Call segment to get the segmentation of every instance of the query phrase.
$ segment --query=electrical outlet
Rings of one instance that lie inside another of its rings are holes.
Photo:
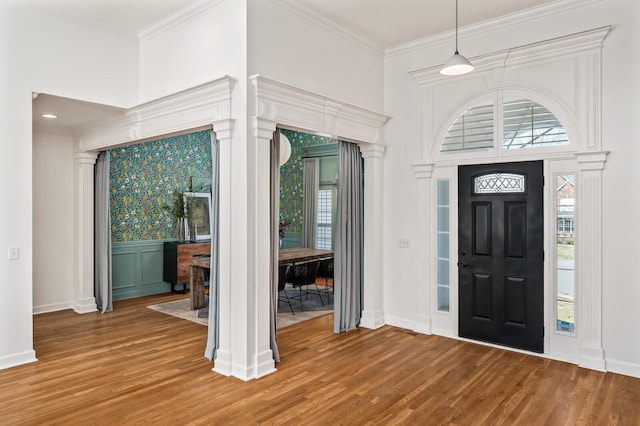
[[[410,240],[407,238],[400,238],[398,241],[398,247],[401,248],[409,248],[410,246]]]
[[[19,260],[19,247],[9,247],[8,252],[8,259],[11,260]]]

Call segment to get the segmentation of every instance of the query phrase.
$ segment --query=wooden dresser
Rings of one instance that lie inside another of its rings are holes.
[[[190,259],[195,256],[202,255],[210,255],[211,249],[211,245],[210,241],[202,242],[183,242],[172,241],[164,243],[163,280],[171,284],[171,290],[175,292],[185,292],[190,279]],[[177,284],[182,284],[182,289],[177,291],[176,287]]]

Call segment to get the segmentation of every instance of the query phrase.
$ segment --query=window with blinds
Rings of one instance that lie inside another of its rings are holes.
[[[503,149],[514,149],[561,145],[569,144],[568,138],[565,130],[555,115],[543,106],[535,102],[528,100],[516,100],[503,102]]]
[[[318,192],[318,206],[317,217],[316,240],[316,248],[331,250],[333,247],[332,237],[334,210],[334,200],[335,188],[321,188]]]
[[[502,105],[502,149],[507,150],[565,145],[569,144],[566,131],[555,115],[545,107],[533,101],[524,99],[505,100]],[[446,153],[484,151],[494,149],[494,124],[496,120],[496,112],[493,104],[474,106],[466,111],[452,124],[443,140],[440,151]]]
[[[494,108],[492,104],[472,107],[464,113],[453,123],[444,139],[441,149],[441,152],[473,151],[490,149],[493,147],[494,133]]]

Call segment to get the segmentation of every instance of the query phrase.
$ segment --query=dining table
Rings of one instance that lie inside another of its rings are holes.
[[[331,250],[310,248],[298,247],[293,248],[279,249],[279,265],[294,265],[294,264],[317,260],[329,259],[334,257],[334,252]]]
[[[193,257],[190,261],[190,306],[192,310],[198,309],[206,306],[205,297],[205,284],[204,280],[205,270],[210,268],[211,257],[204,255]],[[293,248],[279,249],[278,265],[294,265],[300,263],[333,258],[334,254],[332,250],[310,248],[297,247]]]

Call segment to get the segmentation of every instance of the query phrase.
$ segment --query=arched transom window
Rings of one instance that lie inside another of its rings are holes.
[[[569,145],[569,141],[565,129],[555,115],[544,106],[534,101],[526,99],[505,99],[498,108],[492,103],[475,106],[467,110],[454,121],[444,138],[440,151],[442,153],[485,151],[493,150],[500,142],[502,150],[511,150]],[[496,123],[500,124],[502,130],[497,132],[500,136],[500,140],[496,140]]]

